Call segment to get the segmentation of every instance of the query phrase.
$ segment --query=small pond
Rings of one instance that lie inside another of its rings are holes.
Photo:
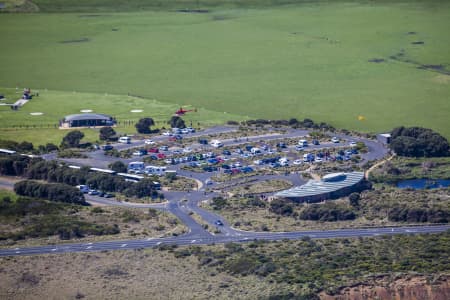
[[[414,179],[410,180],[406,180],[398,182],[397,185],[398,188],[403,188],[422,189],[442,188],[449,187],[450,185],[450,180],[436,179],[438,180],[426,179]]]

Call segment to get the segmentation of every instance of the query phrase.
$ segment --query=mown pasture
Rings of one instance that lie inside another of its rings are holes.
[[[450,23],[450,3],[443,1],[408,1],[397,3],[386,1],[374,3],[345,2],[334,3],[319,2],[257,9],[236,9],[212,8],[203,13],[185,13],[174,11],[151,11],[116,13],[66,13],[14,15],[0,15],[0,36],[2,37],[0,87],[26,87],[73,92],[125,95],[129,93],[176,106],[180,105],[252,118],[283,119],[294,117],[301,119],[307,117],[343,128],[376,132],[388,130],[399,125],[417,125],[435,129],[450,138],[448,99],[450,95],[450,37],[447,33]],[[100,96],[94,102],[103,111],[112,107],[111,115],[122,114],[121,105],[108,103],[111,98]],[[1,111],[0,126],[7,127],[6,121],[12,122],[6,112]],[[69,105],[70,98],[62,97],[56,101]],[[92,105],[83,99],[78,99],[80,106]]]

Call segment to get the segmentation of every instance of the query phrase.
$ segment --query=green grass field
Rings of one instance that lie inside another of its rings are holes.
[[[232,9],[212,8],[209,13],[181,13],[173,11],[112,12],[91,14],[77,13],[30,14],[24,15],[0,14],[0,34],[2,45],[0,52],[0,87],[27,87],[63,91],[44,107],[30,105],[17,113],[0,107],[0,129],[22,122],[33,122],[37,117],[23,117],[30,112],[47,110],[44,118],[56,122],[70,109],[72,114],[84,108],[127,118],[130,108],[141,106],[147,116],[157,117],[181,105],[217,112],[216,121],[231,119],[223,116],[224,112],[251,118],[283,119],[295,117],[327,122],[337,127],[374,132],[384,131],[399,125],[417,125],[432,128],[449,138],[450,56],[450,3],[443,1],[416,1],[393,3],[387,1],[372,3],[323,2],[255,9],[239,8]],[[127,98],[127,93],[170,104],[167,111],[140,105],[135,98]],[[72,91],[99,93],[88,100],[81,96],[73,100]],[[416,68],[422,65],[430,65],[427,70]],[[381,62],[368,62],[373,59],[385,59]],[[365,121],[357,121],[360,115],[365,117]]]
[[[0,106],[0,139],[23,141],[30,141],[37,145],[49,142],[59,144],[67,131],[58,129],[58,121],[67,115],[81,113],[82,110],[91,110],[97,113],[105,113],[113,116],[120,122],[115,130],[120,133],[137,133],[134,125],[140,117],[154,117],[156,128],[168,127],[167,122],[180,105],[163,103],[155,100],[145,99],[124,95],[119,95],[55,91],[45,90],[39,90],[39,96],[34,98],[17,111],[12,111],[9,106]],[[204,109],[199,109],[195,112],[186,114],[183,118],[187,124],[196,127],[204,127],[213,125],[222,124],[229,120],[238,120],[245,119],[244,116],[212,111]],[[11,103],[21,96],[21,90],[11,89],[2,89],[6,98],[3,102]],[[86,140],[93,141],[97,140],[99,135],[98,129],[83,129]],[[184,109],[193,109],[189,105]],[[31,115],[35,113],[42,113],[42,115]],[[134,110],[143,112],[131,112]]]

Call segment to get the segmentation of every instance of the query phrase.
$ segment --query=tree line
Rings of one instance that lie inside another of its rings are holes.
[[[92,188],[101,190],[107,192],[117,192],[122,193],[128,197],[135,197],[139,198],[146,197],[161,197],[155,188],[152,180],[146,178],[137,183],[126,181],[123,177],[99,172],[91,172],[89,167],[82,167],[78,169],[69,168],[67,165],[61,164],[55,161],[47,161],[40,158],[31,158],[19,155],[10,155],[8,156],[0,156],[0,175],[4,175],[24,177],[31,180],[43,180],[52,183],[59,183],[71,186],[80,185],[87,185]]]

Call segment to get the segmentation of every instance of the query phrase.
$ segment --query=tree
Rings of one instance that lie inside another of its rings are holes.
[[[63,138],[61,145],[61,147],[65,148],[78,147],[80,144],[81,139],[84,137],[84,133],[80,132],[82,131],[75,130],[70,132]]]
[[[126,173],[127,171],[127,166],[121,161],[116,161],[112,163],[108,166],[108,167],[112,170],[119,173]]]
[[[99,136],[100,140],[108,140],[112,138],[112,137],[116,135],[116,134],[115,130],[111,127],[102,127],[100,130]]]
[[[151,131],[150,127],[154,125],[155,125],[154,120],[151,118],[141,118],[135,125],[137,132],[143,134],[147,134],[151,133]]]
[[[186,126],[184,121],[181,117],[177,116],[172,116],[172,117],[169,122],[170,126],[173,128],[185,128]]]
[[[350,205],[354,207],[358,207],[359,206],[360,194],[356,192],[349,194],[349,199]]]
[[[448,156],[450,147],[448,142],[444,137],[430,129],[418,127],[411,127],[407,128],[403,127],[393,128],[391,135],[391,139],[390,148],[399,155],[411,157],[429,157]]]

